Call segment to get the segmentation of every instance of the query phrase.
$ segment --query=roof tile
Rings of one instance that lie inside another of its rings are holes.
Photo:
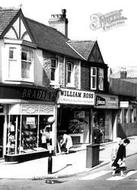
[[[8,25],[18,12],[20,10],[18,9],[19,10],[15,9],[6,9],[0,8],[0,36],[4,30],[5,30]]]

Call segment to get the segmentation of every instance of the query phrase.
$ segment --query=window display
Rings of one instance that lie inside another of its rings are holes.
[[[15,143],[17,135],[16,137],[16,117],[10,117],[9,122],[9,123],[7,131],[7,137],[8,135],[7,144],[7,153],[10,154],[14,154],[16,151]]]
[[[49,150],[49,149],[52,144],[52,126],[48,120],[51,116],[51,115],[46,116],[46,115],[39,116],[39,115],[11,115],[7,117],[8,123],[7,134],[6,153],[7,154],[11,155],[16,154],[30,153],[39,150]]]
[[[22,136],[21,140],[22,138],[21,142],[22,141],[21,145],[24,151],[26,152],[27,149],[27,151],[32,150],[34,150],[32,149],[37,147],[37,116],[23,116],[22,121],[23,122],[22,129]]]

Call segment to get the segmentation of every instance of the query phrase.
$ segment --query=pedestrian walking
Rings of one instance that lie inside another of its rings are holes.
[[[122,144],[122,139],[119,137],[118,136],[115,140],[115,143],[112,148],[111,155],[111,163],[113,163],[116,158],[119,146]]]
[[[112,164],[113,171],[112,173],[113,177],[117,172],[120,172],[121,176],[124,176],[124,172],[126,169],[125,158],[126,160],[126,147],[130,142],[130,140],[126,138],[127,139],[124,139],[122,144],[119,146],[116,157],[113,163]]]

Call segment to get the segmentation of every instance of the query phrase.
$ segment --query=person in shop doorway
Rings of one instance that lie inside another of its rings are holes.
[[[68,154],[70,150],[70,149],[73,145],[71,136],[67,133],[65,133],[64,135],[63,133],[62,139],[60,141],[61,152],[66,152]]]
[[[96,144],[98,144],[102,142],[103,131],[102,133],[102,131],[99,127],[97,123],[95,127],[93,130],[93,142]]]
[[[48,149],[51,144],[51,135],[50,130],[51,132],[50,127],[51,129],[50,125],[46,125],[48,126],[45,126],[45,128],[41,130],[41,137],[42,147]]]
[[[112,176],[113,176],[118,172],[120,172],[121,176],[124,176],[124,172],[126,169],[125,158],[126,160],[126,147],[130,142],[130,140],[126,138],[126,140],[125,138],[120,146],[119,146],[116,157],[113,163],[112,162],[113,173],[112,171]]]

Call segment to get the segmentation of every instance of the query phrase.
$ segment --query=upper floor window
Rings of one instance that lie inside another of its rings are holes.
[[[91,78],[90,76],[91,80],[91,89],[96,89],[97,85],[96,87],[97,83],[97,68],[95,67],[91,67],[91,73],[90,71]]]
[[[98,86],[99,90],[104,90],[104,70],[100,68],[99,67],[98,80]]]
[[[55,81],[57,78],[57,71],[56,73],[57,69],[57,59],[51,59],[51,81]]]
[[[33,51],[27,48],[20,49],[20,47],[16,47],[18,46],[14,47],[9,47],[9,53],[8,60],[9,58],[8,65],[8,79],[12,80],[21,81],[27,80],[28,82],[32,82],[33,80],[33,64],[32,57]]]
[[[27,79],[31,77],[31,67],[32,59],[32,55],[31,51],[29,51],[23,50],[21,54],[21,74],[22,78],[27,78]]]
[[[73,85],[74,79],[74,67],[73,63],[69,62],[67,62],[66,67],[66,84],[71,85]]]
[[[9,59],[14,59],[14,49],[16,48],[9,48]]]

